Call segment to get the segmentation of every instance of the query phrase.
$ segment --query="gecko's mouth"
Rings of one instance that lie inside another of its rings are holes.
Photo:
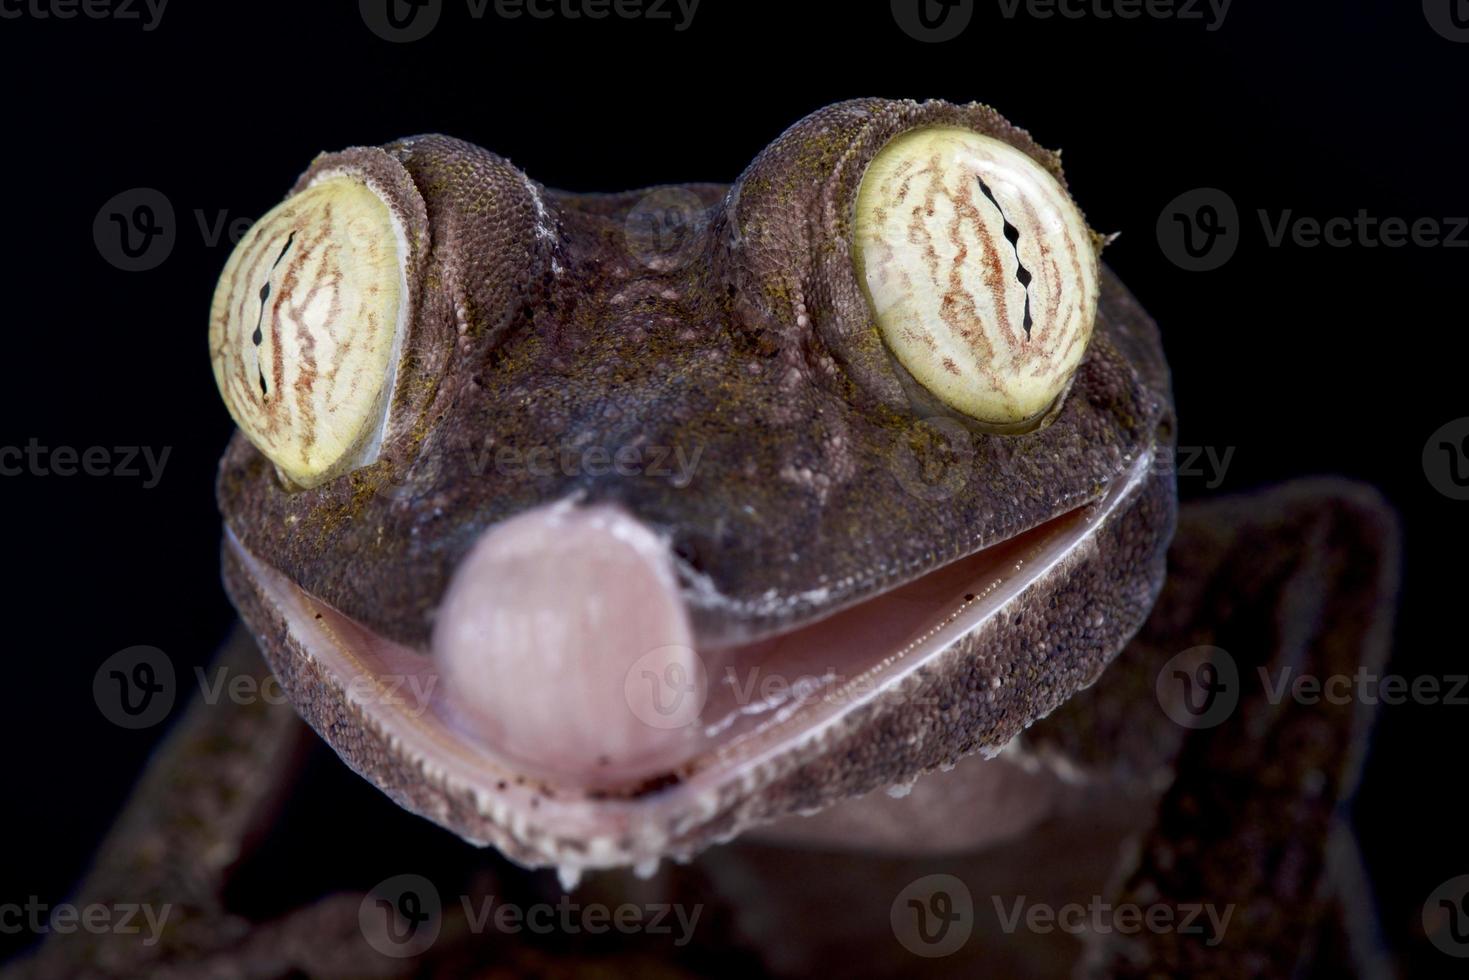
[[[562,840],[607,840],[620,857],[584,855],[584,864],[621,863],[640,853],[656,853],[680,833],[671,814],[713,809],[744,781],[763,778],[858,712],[944,710],[925,702],[924,673],[945,656],[986,657],[986,630],[1018,625],[1017,598],[1088,550],[1111,516],[1126,509],[1153,469],[1150,450],[1090,503],[839,611],[751,644],[709,650],[678,634],[681,611],[637,595],[660,588],[633,541],[627,555],[587,574],[613,573],[636,608],[582,621],[644,631],[632,646],[605,635],[600,649],[584,649],[587,633],[549,621],[561,603],[592,603],[576,568],[565,568],[561,589],[546,589],[548,564],[517,566],[527,542],[494,548],[487,568],[517,580],[517,587],[473,595],[477,574],[461,569],[439,616],[432,655],[387,640],[305,591],[245,549],[231,532],[226,539],[227,578],[293,702],[347,761],[404,805],[472,837],[456,807],[470,807],[523,842],[529,827],[542,827]],[[384,746],[384,753],[442,788],[432,805],[358,746],[343,747],[335,736],[350,726]],[[481,649],[479,661],[503,666],[466,671],[463,644],[446,638],[445,617],[465,635],[526,647],[510,654]],[[956,692],[955,697],[1000,698],[1004,686],[1032,682],[997,657],[987,690]],[[627,536],[626,515],[592,531],[598,549]],[[662,840],[637,847],[629,838],[655,827]],[[1033,642],[1042,648],[1054,639],[1039,623]],[[471,600],[454,599],[462,577],[468,577]],[[540,647],[534,644],[537,628],[552,634]],[[997,748],[976,737],[972,748]],[[648,815],[666,809],[666,821]]]

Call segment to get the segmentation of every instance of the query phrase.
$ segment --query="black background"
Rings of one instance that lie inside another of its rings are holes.
[[[545,185],[614,191],[667,181],[730,180],[785,127],[823,104],[860,95],[987,101],[1064,155],[1073,191],[1095,228],[1123,233],[1106,257],[1161,323],[1174,373],[1183,445],[1235,450],[1222,488],[1184,475],[1180,493],[1191,499],[1318,473],[1343,473],[1380,486],[1403,514],[1406,572],[1393,670],[1406,675],[1465,673],[1462,558],[1468,507],[1434,491],[1419,458],[1434,429],[1466,413],[1463,285],[1469,249],[1268,248],[1256,212],[1415,218],[1463,216],[1468,46],[1440,38],[1413,0],[1311,4],[1236,0],[1220,31],[1198,21],[1003,18],[998,0],[982,1],[965,35],[947,44],[918,44],[897,27],[886,2],[827,4],[703,0],[688,31],[669,22],[471,19],[462,0],[449,0],[437,30],[420,43],[389,44],[368,31],[355,5],[172,2],[153,32],[130,20],[0,19],[4,220],[0,269],[0,445],[172,447],[160,486],[120,478],[0,477],[5,565],[5,809],[0,901],[63,901],[165,726],[129,733],[105,721],[91,698],[92,673],[110,653],[140,643],[164,649],[188,684],[227,632],[233,616],[218,584],[213,469],[232,426],[215,392],[205,343],[208,302],[230,243],[209,244],[195,216],[254,219],[274,204],[318,151],[437,130],[502,152]],[[1418,913],[1434,886],[1469,869],[1460,800],[1468,706],[1386,707],[1357,810],[1390,941],[1413,962],[1425,963]],[[1229,192],[1244,218],[1237,256],[1218,272],[1185,273],[1160,252],[1154,223],[1177,194],[1210,185]],[[158,269],[129,273],[110,266],[93,241],[92,221],[109,197],[137,186],[160,189],[176,210],[177,245]],[[0,955],[28,938],[0,936]]]

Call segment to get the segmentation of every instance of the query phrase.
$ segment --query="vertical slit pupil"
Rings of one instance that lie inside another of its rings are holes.
[[[257,317],[257,323],[252,336],[252,343],[258,348],[263,344],[263,317],[267,303],[271,294],[271,285],[268,278],[259,291],[260,306]],[[271,273],[280,264],[293,244],[296,233],[294,229],[288,236],[287,240],[271,267]],[[257,372],[259,386],[263,397],[268,397],[268,385],[257,355]]]
[[[1027,339],[1030,339],[1033,323],[1029,290],[1033,277],[1021,259],[1018,246],[1020,235],[1019,229],[1011,223],[995,196],[982,177],[975,176],[984,195],[995,207],[1001,216],[1004,228],[1004,236],[1011,245],[1017,260],[1016,280],[1026,289],[1023,326]]]

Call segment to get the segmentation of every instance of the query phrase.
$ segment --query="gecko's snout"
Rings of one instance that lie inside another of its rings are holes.
[[[486,530],[455,571],[435,620],[432,644],[455,721],[530,770],[592,786],[664,773],[694,753],[703,738],[698,721],[706,681],[666,544],[645,525],[617,507],[559,504],[540,507]]]

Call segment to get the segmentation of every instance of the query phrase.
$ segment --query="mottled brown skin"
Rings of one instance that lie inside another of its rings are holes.
[[[1030,977],[1100,976],[1392,976],[1393,964],[1374,943],[1372,916],[1343,815],[1355,787],[1371,718],[1367,706],[1270,704],[1247,659],[1317,675],[1382,667],[1390,640],[1399,548],[1395,518],[1371,490],[1338,481],[1309,481],[1261,494],[1183,508],[1169,560],[1171,574],[1148,623],[1101,679],[1021,737],[1027,751],[1056,753],[1100,780],[1027,834],[977,851],[933,854],[855,851],[840,839],[794,848],[736,841],[642,882],[625,872],[594,875],[575,895],[581,902],[701,902],[705,916],[690,948],[625,937],[466,935],[460,908],[446,902],[443,936],[422,960],[389,960],[367,946],[356,926],[364,882],[320,881],[309,866],[270,856],[280,797],[306,794],[297,757],[304,751],[330,757],[286,704],[196,704],[156,757],[74,901],[174,903],[177,908],[157,947],[143,947],[136,936],[57,936],[6,977],[238,976],[389,977],[548,973],[569,976],[705,976],[718,971],[798,976],[837,971],[849,976]],[[295,811],[296,834],[323,865],[350,859],[366,841],[379,875],[411,871],[428,875],[442,892],[528,903],[557,900],[553,876],[518,869],[495,853],[462,845],[444,862],[442,834],[392,824],[392,803],[330,791],[318,807]],[[1219,946],[1169,934],[1080,939],[1059,933],[1003,932],[991,907],[992,895],[1008,903],[1020,896],[1057,907],[1073,901],[1213,902],[1240,906]],[[1189,731],[1171,722],[1153,700],[1157,673],[1174,654],[1198,644],[1222,644],[1241,657],[1242,707],[1218,729]],[[965,880],[975,898],[975,932],[960,951],[943,959],[919,960],[895,941],[888,923],[891,902],[909,882],[937,872]],[[237,909],[238,879],[319,881],[320,898],[267,915]],[[259,679],[269,675],[251,640],[240,633],[224,652],[219,665]],[[963,768],[925,779],[963,778]]]
[[[863,100],[838,104],[799,122],[761,154],[733,187],[668,187],[709,207],[679,269],[642,261],[628,242],[629,217],[646,195],[585,196],[543,192],[500,157],[436,135],[319,158],[296,186],[343,168],[404,196],[392,205],[412,230],[414,294],[405,371],[381,461],[309,491],[284,486],[268,461],[238,434],[220,465],[219,502],[228,527],[249,552],[307,592],[384,636],[422,649],[449,574],[485,529],[532,507],[569,498],[618,505],[670,540],[701,648],[760,637],[802,624],[1093,502],[1141,456],[1169,454],[1174,420],[1158,330],[1108,272],[1092,341],[1068,393],[1031,432],[996,435],[923,396],[885,349],[859,282],[852,252],[852,209],[865,166],[894,136],[922,126],[961,124],[1012,143],[1062,179],[1056,158],[985,106]],[[982,749],[994,751],[1092,680],[1143,620],[1160,584],[1175,505],[1171,476],[1161,468],[1123,504],[1096,539],[1031,588],[1013,610],[926,664],[914,682],[926,698],[885,698],[844,718],[821,739],[777,755],[707,799],[681,800],[659,820],[665,855],[685,856],[751,825],[902,781]],[[352,766],[404,806],[529,864],[574,862],[587,850],[584,839],[493,818],[476,804],[476,793],[505,788],[455,784],[407,753],[300,648],[285,620],[227,547],[224,582],[298,710]],[[700,460],[687,487],[664,476],[485,470],[500,451],[525,455],[544,446],[673,447]],[[696,758],[682,768],[609,789],[535,783],[535,793],[559,798],[628,799],[679,783],[703,764]],[[960,475],[944,494],[911,494],[899,479],[898,450]],[[934,427],[936,417],[967,432],[973,454],[962,457]],[[622,863],[647,860],[629,841],[615,841]]]
[[[1055,158],[986,107],[862,100],[833,106],[800,122],[762,153],[733,188],[687,187],[712,207],[688,266],[658,273],[629,252],[625,218],[643,194],[602,197],[546,193],[542,236],[530,182],[504,160],[469,144],[433,135],[350,154],[373,173],[401,165],[424,203],[431,241],[409,342],[412,368],[401,384],[384,460],[312,491],[289,492],[243,436],[237,436],[221,464],[218,499],[227,523],[250,550],[309,591],[386,636],[422,645],[450,571],[484,529],[531,507],[582,492],[587,502],[615,502],[671,537],[686,571],[711,578],[717,596],[690,595],[702,639],[729,640],[756,636],[843,605],[1083,504],[1152,442],[1170,416],[1166,372],[1154,327],[1128,309],[1102,322],[1072,392],[1050,425],[1021,439],[977,434],[969,481],[950,498],[923,501],[903,491],[892,472],[891,455],[900,444],[945,448],[923,421],[935,415],[968,421],[914,396],[881,341],[851,262],[850,209],[866,164],[893,135],[926,124],[963,124],[1005,139],[1055,169]],[[677,447],[702,453],[692,486],[680,489],[665,478],[483,472],[477,466],[487,442],[523,453],[545,445]],[[330,154],[318,160],[297,186],[345,161]],[[820,606],[795,598],[823,585],[833,592]],[[770,589],[791,601],[772,606],[760,600]],[[1112,309],[1129,302],[1114,284]],[[456,341],[460,309],[468,332]]]
[[[935,413],[884,354],[852,272],[846,222],[862,167],[890,136],[923,122],[959,122],[1002,137],[1054,168],[1054,159],[984,108],[867,101],[838,105],[800,123],[762,154],[730,192],[702,184],[686,188],[712,208],[695,260],[678,273],[654,273],[625,251],[621,228],[639,196],[548,195],[539,213],[533,187],[501,159],[459,142],[431,136],[347,155],[402,187],[421,277],[410,349],[383,461],[312,491],[288,491],[265,460],[237,436],[220,467],[219,497],[227,524],[250,549],[302,586],[388,636],[420,644],[449,569],[481,530],[521,510],[577,491],[619,504],[673,536],[687,565],[717,585],[718,596],[694,612],[703,639],[757,636],[821,612],[796,602],[775,611],[754,600],[831,584],[835,606],[1093,500],[1141,452],[1170,453],[1173,429],[1168,374],[1154,325],[1108,273],[1095,338],[1071,391],[1046,427],[1018,437],[976,433],[969,477],[957,495],[932,503],[903,491],[889,463],[895,443],[941,448],[918,419]],[[974,894],[1151,894],[1157,900],[1249,901],[1261,913],[1215,948],[1150,935],[1125,952],[1099,945],[1088,954],[1098,974],[1247,973],[1300,959],[1332,902],[1324,830],[1353,783],[1367,721],[1348,712],[1267,711],[1252,694],[1229,728],[1186,734],[1157,709],[1151,682],[1169,655],[1207,641],[1327,674],[1339,664],[1381,662],[1396,559],[1391,519],[1373,497],[1327,484],[1187,515],[1158,613],[1103,681],[1086,690],[1142,623],[1159,592],[1175,509],[1171,475],[1161,466],[1096,539],[1032,588],[1007,615],[924,668],[922,710],[878,703],[805,752],[787,754],[668,849],[686,856],[746,826],[909,779],[1010,739],[1039,718],[1021,742],[1099,776],[1096,787],[1021,838],[971,855],[916,859],[849,855],[736,843],[641,884],[623,872],[593,878],[594,896],[703,901],[715,914],[693,951],[655,950],[671,975],[753,963],[766,970],[971,975],[979,963],[1021,975],[1063,974],[1084,950],[1050,936],[977,938],[956,958],[921,962],[899,948],[885,922],[893,896],[919,873],[969,873]],[[81,901],[165,901],[185,906],[156,948],[119,935],[50,943],[31,975],[197,975],[210,969],[249,976],[457,974],[479,966],[545,970],[546,943],[449,930],[422,964],[375,955],[355,930],[359,894],[333,895],[266,919],[235,913],[227,889],[252,857],[290,780],[301,731],[286,706],[198,705],[159,755],[82,891]],[[226,560],[226,581],[253,635],[305,718],[358,770],[415,810],[455,803],[407,767],[320,677],[310,677],[235,562]],[[521,448],[575,435],[612,448],[628,443],[703,446],[703,464],[687,490],[640,478],[488,478],[471,472],[469,454],[485,436]],[[447,894],[547,895],[547,880],[466,846],[440,887]],[[647,967],[648,946],[589,940],[558,968],[631,975]],[[464,803],[447,824],[492,839],[512,858],[531,853]],[[372,826],[371,805],[321,814],[320,847],[330,846],[333,825]],[[372,843],[416,870],[414,842],[377,836]],[[265,670],[243,637],[227,655],[238,670]],[[773,475],[794,468],[816,478],[786,485]]]

